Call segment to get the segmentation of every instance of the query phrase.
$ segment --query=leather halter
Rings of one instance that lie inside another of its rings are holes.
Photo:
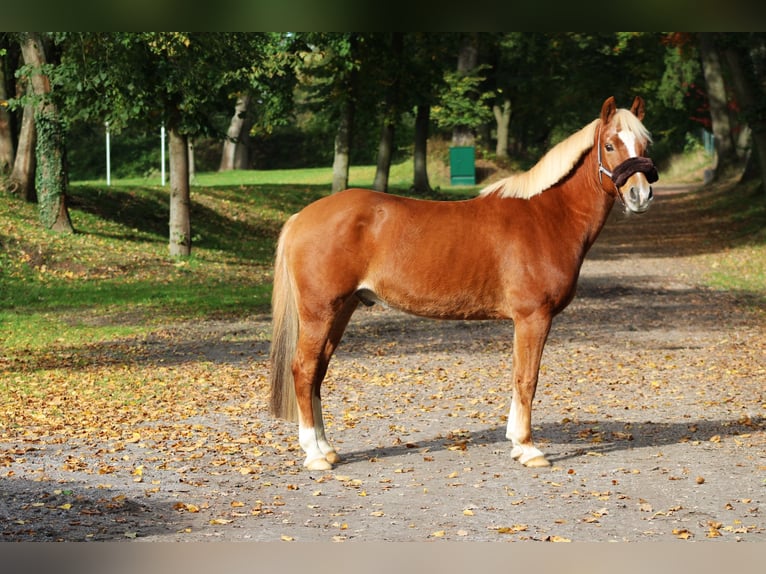
[[[598,173],[600,183],[603,187],[602,174],[606,174],[611,179],[617,190],[622,186],[631,175],[640,172],[644,174],[650,184],[658,181],[658,173],[656,167],[650,158],[638,156],[629,158],[625,160],[612,171],[604,167],[602,162],[600,140],[601,142],[601,131],[599,130],[597,155],[598,163]]]

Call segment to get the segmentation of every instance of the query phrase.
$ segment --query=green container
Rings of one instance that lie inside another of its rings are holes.
[[[475,147],[471,146],[450,147],[450,181],[451,185],[475,185],[476,181],[475,158]]]

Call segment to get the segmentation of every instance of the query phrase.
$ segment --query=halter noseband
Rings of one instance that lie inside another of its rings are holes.
[[[598,166],[598,174],[600,183],[603,187],[602,174],[606,174],[611,179],[617,190],[624,185],[629,177],[638,172],[643,173],[650,184],[658,181],[658,172],[652,160],[646,157],[632,157],[627,159],[617,166],[613,172],[603,166],[600,141],[601,141],[601,130],[599,129],[597,154]],[[622,200],[622,195],[618,194]]]

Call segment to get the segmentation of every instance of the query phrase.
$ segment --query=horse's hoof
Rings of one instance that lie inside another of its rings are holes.
[[[336,451],[331,451],[327,453],[326,452],[325,457],[326,461],[331,464],[336,464],[340,462],[341,461],[341,457],[339,455]]]
[[[541,455],[532,458],[522,463],[525,467],[530,468],[540,468],[550,466],[550,462],[543,456]]]
[[[330,470],[332,469],[332,465],[326,458],[322,457],[311,460],[304,463],[304,467],[310,470],[321,471]]]

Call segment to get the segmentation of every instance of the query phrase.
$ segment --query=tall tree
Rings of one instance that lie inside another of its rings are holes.
[[[379,77],[383,84],[382,121],[381,135],[378,152],[377,165],[373,188],[379,191],[387,191],[389,174],[394,150],[394,138],[396,126],[400,119],[402,97],[401,88],[404,60],[404,34],[400,32],[394,32],[390,34],[390,40],[383,43],[384,50],[378,68],[380,70]]]
[[[35,154],[36,134],[34,122],[34,107],[30,104],[23,105],[21,125],[12,171],[9,178],[9,191],[22,197],[30,203],[38,201],[34,184],[35,166]]]
[[[430,118],[430,104],[418,104],[416,107],[416,113],[414,135],[413,160],[413,190],[422,193],[427,193],[432,191],[429,180],[427,165],[427,147]]]
[[[337,192],[348,188],[350,164],[350,153],[353,127],[355,112],[355,104],[352,93],[341,103],[338,122],[334,142],[334,157],[332,167],[332,177],[331,192]]]
[[[290,51],[281,43],[283,36],[275,34],[165,32],[161,33],[87,33],[61,35],[66,47],[67,65],[62,68],[62,84],[70,88],[64,96],[69,111],[73,118],[108,120],[116,130],[131,121],[143,120],[154,129],[160,124],[166,125],[169,138],[171,191],[170,196],[169,251],[172,256],[188,256],[191,251],[191,231],[189,165],[189,137],[215,133],[213,119],[222,107],[231,104],[231,94],[243,93],[255,88],[261,78],[286,73],[282,58],[290,58]]]
[[[7,65],[8,60],[7,53],[7,48],[0,44],[0,177],[9,174],[14,163],[15,151],[13,132],[11,122],[11,117],[8,107],[7,69],[9,69]],[[4,39],[0,37],[0,42]]]
[[[479,43],[479,33],[464,33],[461,43],[457,59],[457,77],[458,81],[462,78],[467,77],[474,74],[478,65]],[[453,126],[452,143],[453,146],[473,146],[475,138],[474,130],[476,126],[466,123],[458,123]]]
[[[699,33],[699,40],[700,55],[705,79],[710,110],[716,155],[715,176],[728,175],[738,167],[738,161],[729,108],[729,99],[718,47],[713,33]]]
[[[249,130],[252,122],[248,116],[248,108],[250,103],[251,97],[249,93],[238,94],[235,106],[234,113],[230,121],[226,136],[224,140],[221,161],[219,167],[219,171],[228,171],[238,169],[247,169],[248,165],[248,155],[247,144],[249,140]]]
[[[36,135],[36,168],[35,186],[38,198],[40,218],[44,226],[55,231],[72,233],[73,229],[67,206],[67,177],[65,163],[64,127],[56,105],[51,97],[51,83],[45,68],[47,62],[42,34],[34,32],[22,33],[20,43],[26,70],[35,100],[34,107],[34,119]]]
[[[307,94],[306,103],[308,108],[323,116],[335,126],[334,147],[332,170],[332,191],[337,192],[348,187],[351,147],[357,113],[357,107],[361,85],[359,78],[361,68],[365,60],[363,54],[368,38],[365,33],[309,33],[300,35],[299,39],[306,45],[301,73]]]
[[[405,50],[408,56],[408,67],[410,71],[404,83],[407,89],[406,96],[410,106],[415,108],[414,142],[413,149],[413,191],[424,193],[432,192],[428,175],[428,141],[432,107],[438,100],[445,87],[443,73],[454,65],[454,48],[457,38],[455,34],[418,32],[406,34],[407,45]]]
[[[745,120],[751,129],[753,148],[751,158],[752,164],[757,165],[762,189],[766,191],[766,102],[766,52],[766,35],[762,34],[726,34],[721,41],[723,52],[730,71],[733,90],[741,106]]]

